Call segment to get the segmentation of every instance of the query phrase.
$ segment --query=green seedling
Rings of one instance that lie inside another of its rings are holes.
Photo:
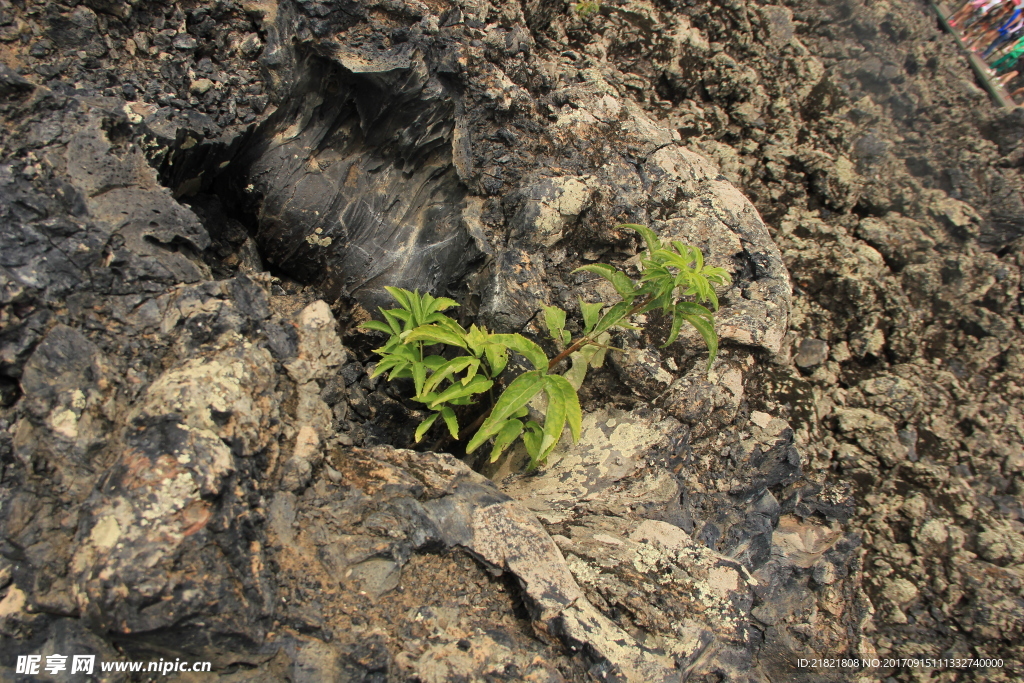
[[[400,307],[380,311],[384,319],[367,322],[362,327],[389,335],[384,345],[375,350],[381,357],[372,377],[388,373],[388,380],[412,379],[415,394],[412,398],[434,413],[418,426],[414,438],[419,443],[440,417],[452,439],[466,441],[467,454],[491,440],[491,462],[521,438],[529,456],[528,471],[543,463],[558,443],[567,424],[574,442],[580,438],[582,413],[577,392],[590,367],[601,367],[609,346],[612,328],[637,329],[629,322],[632,316],[656,310],[671,318],[670,332],[664,347],[675,341],[684,322],[694,326],[709,348],[709,369],[718,352],[713,312],[719,304],[713,285],[732,282],[725,269],[706,266],[701,250],[677,241],[664,246],[653,230],[641,225],[623,224],[643,237],[647,250],[641,260],[638,280],[609,264],[590,264],[577,269],[609,280],[620,299],[616,302],[579,302],[584,334],[575,340],[566,328],[567,313],[558,307],[544,306],[543,321],[559,353],[550,359],[540,345],[522,335],[494,333],[474,324],[467,329],[442,312],[458,305],[450,299],[392,287],[386,288]],[[522,355],[533,367],[513,379],[495,396],[511,351]],[[480,404],[486,400],[485,410],[468,429],[460,429],[455,407]],[[529,419],[530,405],[542,392],[548,400],[542,423]],[[567,358],[572,365],[561,374],[557,372]],[[444,353],[429,353],[442,346]]]
[[[600,3],[593,0],[581,0],[580,2],[572,3],[571,6],[574,12],[581,18],[586,18],[600,11]]]

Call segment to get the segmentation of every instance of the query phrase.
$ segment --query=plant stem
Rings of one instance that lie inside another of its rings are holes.
[[[551,372],[560,362],[574,353],[587,343],[593,341],[590,337],[586,336],[579,339],[549,361],[548,372]]]
[[[564,360],[588,343],[596,345],[596,339],[599,335],[581,337],[549,361],[547,371],[551,372]],[[493,409],[494,401],[491,406],[474,420],[468,427],[461,429],[458,441],[462,442],[472,437],[491,413]],[[624,315],[622,319],[627,319],[638,312],[650,302],[651,297],[647,297],[644,301],[636,305]],[[451,440],[449,435],[445,435],[434,445],[434,450],[446,444]]]
[[[548,372],[552,372],[558,364],[577,351],[583,346],[589,343],[596,344],[596,338],[600,333],[593,336],[584,336],[576,341],[549,361]],[[648,299],[636,305],[628,312],[621,319],[625,320],[637,313],[650,302],[650,297]],[[607,331],[603,329],[601,332]]]

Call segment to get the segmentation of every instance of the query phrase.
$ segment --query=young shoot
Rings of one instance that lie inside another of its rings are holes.
[[[550,358],[540,345],[522,335],[494,333],[474,324],[467,329],[442,312],[459,305],[450,299],[392,287],[386,288],[399,307],[380,311],[384,319],[364,323],[363,328],[388,334],[386,343],[374,351],[382,357],[371,376],[388,373],[388,380],[412,379],[415,394],[412,398],[432,412],[414,432],[417,443],[440,418],[452,439],[464,441],[467,454],[490,442],[492,463],[520,438],[529,456],[528,471],[542,465],[558,443],[567,425],[574,442],[580,438],[582,413],[577,392],[589,367],[600,367],[609,347],[613,327],[636,329],[629,321],[635,315],[657,310],[672,319],[665,347],[676,340],[684,322],[694,327],[709,347],[709,370],[718,352],[718,338],[714,328],[714,313],[720,305],[713,286],[732,282],[725,269],[706,266],[701,250],[677,241],[666,244],[647,226],[628,224],[619,226],[637,231],[646,243],[646,254],[640,260],[640,277],[635,279],[609,264],[590,264],[577,269],[609,280],[620,300],[590,303],[579,300],[583,334],[575,340],[566,327],[567,312],[555,306],[544,306],[543,321],[559,352]],[[510,351],[523,356],[533,367],[501,386]],[[460,428],[456,407],[476,406],[478,417],[467,429]],[[529,418],[531,404],[543,392],[547,407],[540,422]],[[572,360],[571,367],[559,373],[562,360]]]

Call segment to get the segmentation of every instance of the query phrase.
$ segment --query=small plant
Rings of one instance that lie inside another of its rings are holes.
[[[467,330],[442,312],[459,304],[452,300],[392,287],[386,288],[399,305],[399,309],[381,310],[384,320],[367,322],[362,327],[390,335],[386,343],[375,351],[382,357],[372,376],[388,373],[389,380],[412,378],[416,400],[435,413],[419,424],[414,437],[418,443],[440,416],[453,439],[469,438],[465,452],[471,453],[492,438],[491,458],[492,463],[521,436],[530,458],[529,471],[543,462],[557,444],[567,423],[574,441],[580,438],[582,414],[577,393],[589,367],[601,367],[613,327],[634,329],[629,317],[658,309],[673,320],[665,347],[676,339],[684,322],[688,322],[701,334],[709,349],[708,369],[717,355],[718,339],[714,329],[714,313],[701,304],[708,303],[717,311],[718,301],[713,285],[731,282],[725,269],[705,266],[701,250],[677,241],[665,247],[652,229],[639,225],[622,225],[639,233],[647,244],[646,257],[641,257],[640,278],[636,280],[609,264],[591,264],[577,269],[608,279],[621,299],[617,303],[579,301],[584,334],[575,341],[565,327],[566,311],[550,305],[543,308],[545,326],[560,351],[550,359],[539,344],[519,334],[496,334],[473,324]],[[507,365],[510,350],[528,359],[533,368],[517,376],[495,397],[495,387]],[[454,407],[478,404],[486,393],[490,407],[468,428],[461,431]],[[548,398],[543,424],[528,419],[530,403],[542,393]],[[564,375],[555,372],[566,358],[573,362]],[[447,355],[428,353],[439,345],[447,347]],[[696,298],[698,302],[682,300],[682,296]]]
[[[586,18],[596,13],[600,10],[600,3],[595,0],[582,0],[571,4],[571,6],[574,12],[581,18]]]

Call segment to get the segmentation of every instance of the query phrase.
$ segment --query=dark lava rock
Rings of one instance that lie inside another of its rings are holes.
[[[146,5],[97,0],[75,7],[30,1],[3,8],[0,25],[7,63],[0,71],[0,605],[0,665],[65,649],[114,657],[203,659],[250,680],[844,680],[848,673],[800,670],[799,657],[992,656],[1005,660],[985,680],[1020,679],[1022,532],[1020,269],[1024,265],[1020,114],[991,110],[949,38],[939,34],[925,5],[880,3],[610,3],[588,19],[554,3],[480,3],[441,8],[411,2]],[[663,350],[656,315],[641,333],[622,334],[587,395],[586,437],[529,478],[501,463],[493,485],[448,455],[405,450],[421,417],[402,384],[369,381],[368,338],[337,336],[389,300],[384,285],[412,286],[458,297],[460,320],[544,338],[535,316],[543,304],[609,299],[601,281],[571,271],[595,260],[633,267],[639,244],[622,223],[639,222],[698,247],[735,280],[720,292],[720,357],[710,369],[696,333]],[[792,362],[782,351],[788,339],[805,339]],[[861,673],[874,680],[903,673],[880,669]]]
[[[431,74],[406,42],[393,50],[371,55],[338,56],[334,63],[311,56],[300,65],[301,78],[282,106],[258,130],[246,153],[246,171],[239,182],[253,181],[246,189],[259,207],[258,243],[271,264],[305,280],[318,283],[332,296],[354,296],[369,310],[392,303],[382,286],[386,284],[442,294],[467,271],[479,253],[460,216],[464,192],[452,162],[452,136],[455,125],[455,103],[444,82]],[[317,107],[318,117],[308,119],[309,107]]]

